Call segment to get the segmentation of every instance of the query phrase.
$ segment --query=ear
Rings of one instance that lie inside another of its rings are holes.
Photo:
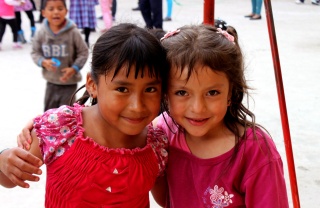
[[[41,10],[41,15],[46,18],[46,14],[44,9]]]
[[[97,85],[95,81],[93,80],[90,72],[87,73],[86,82],[86,89],[91,97],[93,98],[97,98]]]

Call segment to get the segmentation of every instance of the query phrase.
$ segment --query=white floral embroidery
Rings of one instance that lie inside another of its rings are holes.
[[[66,142],[66,138],[62,139],[61,139],[60,143],[62,144]]]
[[[222,196],[223,202],[228,203],[232,203],[232,199],[231,198],[235,195],[231,194],[227,194],[229,193],[226,191],[224,192],[224,196]]]
[[[206,206],[204,207],[213,208],[222,208],[227,207],[233,202],[231,198],[234,197],[234,194],[229,194],[226,190],[225,192],[223,187],[221,187],[219,188],[216,184],[213,189],[210,187],[208,187],[204,193],[203,198],[203,202]],[[210,201],[209,199],[210,197]]]
[[[214,189],[210,189],[209,192],[211,196],[210,197],[210,198],[212,202],[216,201],[222,197],[223,196],[222,194],[224,190],[224,188],[220,187],[222,188],[218,188],[217,184],[216,186],[215,184]]]

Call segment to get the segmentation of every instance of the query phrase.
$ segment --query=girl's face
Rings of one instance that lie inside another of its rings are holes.
[[[54,0],[56,1],[51,0],[53,1],[48,1],[45,8],[42,11],[42,15],[48,20],[50,27],[52,30],[61,29],[64,25],[66,16],[68,11],[65,6],[63,2],[64,1]]]
[[[161,95],[161,81],[153,77],[151,79],[146,71],[142,79],[139,74],[137,78],[134,77],[134,69],[132,67],[129,75],[127,78],[125,69],[121,69],[118,74],[114,77],[112,72],[105,76],[100,76],[98,83],[95,87],[96,88],[94,98],[95,96],[98,100],[97,108],[98,107],[100,116],[106,127],[113,132],[113,135],[136,135],[142,132],[145,127],[158,115],[160,107]]]
[[[172,69],[170,73],[168,99],[170,114],[179,125],[185,129],[187,135],[194,137],[206,137],[218,132],[217,130],[223,129],[224,125],[223,120],[228,107],[228,100],[230,97],[229,90],[229,82],[225,74],[221,72],[215,72],[210,68],[206,66],[202,67],[195,67],[196,71],[191,74],[191,77],[186,82],[188,70],[186,68],[180,76],[180,70]]]

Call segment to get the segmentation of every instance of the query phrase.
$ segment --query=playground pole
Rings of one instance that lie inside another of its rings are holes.
[[[292,198],[293,202],[294,208],[300,208],[300,203],[298,189],[296,176],[292,146],[289,125],[285,97],[283,85],[281,69],[276,37],[275,29],[274,25],[272,9],[270,0],[264,0],[269,36],[272,54],[277,88],[279,105],[281,117],[284,140],[287,160],[289,176],[290,181]]]
[[[213,0],[204,0],[204,9],[203,24],[215,25],[214,24],[214,7],[215,1]]]

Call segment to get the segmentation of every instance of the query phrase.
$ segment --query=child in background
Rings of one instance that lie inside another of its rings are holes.
[[[172,208],[177,207],[239,207],[282,208],[288,207],[288,202],[283,170],[283,163],[274,143],[267,132],[259,125],[255,123],[255,115],[242,103],[249,90],[244,75],[244,61],[237,38],[219,28],[203,25],[198,26],[185,26],[164,36],[162,43],[167,52],[167,57],[171,66],[169,77],[168,91],[166,94],[168,109],[164,116],[159,116],[157,126],[165,130],[169,140],[169,158],[167,172],[169,191],[168,205]],[[230,31],[236,31],[232,27]]]
[[[15,6],[15,14],[17,23],[18,33],[18,41],[24,44],[25,43],[27,43],[26,38],[25,40],[24,32],[21,27],[22,22],[21,17],[21,11],[24,11],[26,14],[30,22],[31,35],[31,39],[34,37],[36,30],[34,17],[33,12],[34,9],[35,11],[34,4],[34,3],[29,0],[25,0],[25,4],[22,6]]]
[[[6,27],[7,23],[11,28],[13,35],[13,48],[22,48],[21,44],[18,41],[18,32],[17,25],[15,17],[14,6],[19,6],[24,4],[25,3],[24,0],[0,0],[0,50],[2,49],[1,46],[3,36],[5,32]]]
[[[173,0],[167,0],[167,14],[165,18],[164,17],[163,21],[170,21],[173,19],[171,18],[172,12]]]
[[[72,95],[77,90],[77,84],[81,79],[80,69],[84,66],[88,58],[88,49],[79,32],[76,26],[73,22],[66,18],[67,12],[66,4],[64,0],[46,0],[44,3],[44,8],[42,11],[43,16],[46,18],[43,23],[41,28],[37,33],[32,43],[32,59],[37,65],[43,68],[42,72],[43,76],[47,81],[46,87],[45,98],[44,111],[52,108],[56,108],[69,103]],[[51,59],[53,58],[59,61],[60,65],[55,62]]]
[[[168,143],[163,131],[153,127],[151,122],[158,115],[162,93],[167,86],[168,66],[166,59],[166,54],[159,41],[151,34],[144,29],[131,24],[121,24],[111,28],[98,39],[93,50],[91,71],[87,76],[86,88],[92,104],[89,108],[75,103],[74,107],[64,106],[57,109],[51,109],[35,119],[32,135],[33,140],[30,151],[44,162],[47,168],[46,197],[45,207],[149,207],[149,191],[154,185],[158,176],[162,175],[166,165],[167,157],[166,147]],[[10,187],[14,186],[8,173],[8,156],[17,153],[26,154],[24,149],[17,148],[4,150],[0,155],[0,182],[3,186]],[[86,101],[89,97],[83,97],[80,104]],[[22,187],[29,187],[22,180]],[[31,175],[26,169],[24,175]]]
[[[113,19],[111,9],[112,8],[112,4],[113,0],[100,0],[100,4],[102,12],[102,17],[105,24],[105,28],[100,32],[105,32],[112,27],[112,21],[113,23],[112,17]]]
[[[83,30],[85,37],[85,41],[88,47],[90,46],[89,39],[91,31],[94,31],[96,27],[96,19],[95,6],[99,4],[99,0],[70,0],[70,16],[69,14],[70,19],[74,21],[78,28],[83,29]]]

